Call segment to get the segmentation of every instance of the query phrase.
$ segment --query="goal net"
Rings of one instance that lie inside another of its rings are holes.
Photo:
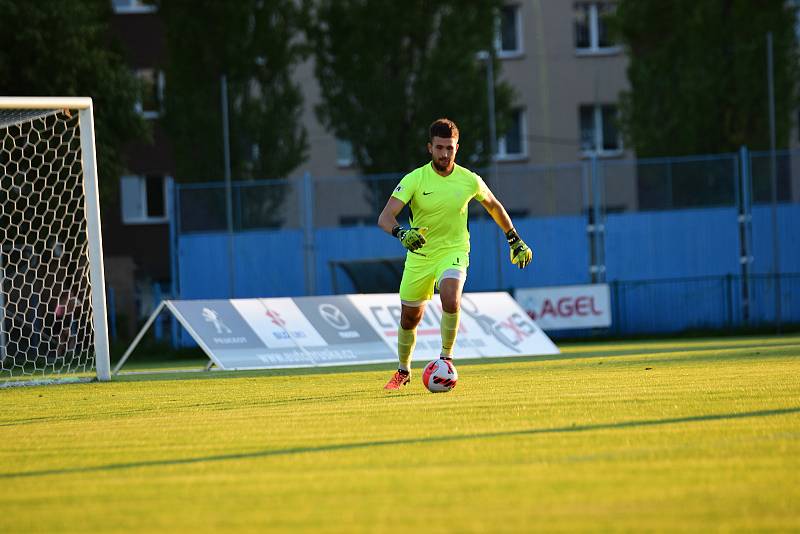
[[[46,98],[0,97],[0,387],[51,381],[109,379],[109,359],[92,104],[90,98]]]

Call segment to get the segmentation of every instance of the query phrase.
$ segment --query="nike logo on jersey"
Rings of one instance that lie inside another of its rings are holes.
[[[425,196],[433,193],[431,192],[423,192],[422,194]]]

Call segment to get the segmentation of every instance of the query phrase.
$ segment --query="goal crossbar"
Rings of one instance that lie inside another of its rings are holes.
[[[18,109],[88,109],[92,107],[92,99],[89,97],[29,97],[7,96],[0,96],[0,108],[7,109],[11,108]]]
[[[56,113],[60,110],[84,110],[91,109],[92,105],[91,98],[81,97],[0,97],[0,128],[6,128],[12,125],[32,120]]]

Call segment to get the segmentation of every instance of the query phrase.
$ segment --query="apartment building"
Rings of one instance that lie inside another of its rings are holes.
[[[171,276],[169,221],[172,214],[168,197],[168,186],[174,173],[174,163],[168,138],[160,124],[164,83],[163,66],[166,54],[163,24],[155,7],[138,0],[113,0],[112,32],[121,42],[127,63],[142,83],[142,92],[136,109],[151,123],[152,141],[136,143],[126,148],[126,165],[129,173],[121,177],[118,203],[101,208],[103,230],[107,285],[112,291],[120,336],[135,334],[136,321],[150,310],[156,286],[168,290]]]
[[[526,0],[508,2],[501,10],[497,24],[496,52],[501,64],[500,76],[514,86],[516,97],[512,128],[499,137],[496,164],[483,171],[488,182],[514,215],[534,214],[541,215],[579,212],[583,207],[579,190],[584,186],[578,162],[593,155],[603,158],[619,158],[627,154],[614,123],[619,92],[626,87],[626,60],[622,48],[610,40],[602,18],[614,5],[608,2],[573,2]],[[112,0],[114,11],[112,29],[123,45],[127,60],[144,87],[138,110],[153,124],[154,142],[129,147],[127,162],[130,173],[121,180],[119,210],[104,212],[104,229],[107,236],[105,253],[126,267],[117,270],[134,270],[134,278],[142,283],[166,282],[170,279],[167,187],[175,170],[168,139],[159,123],[165,81],[163,71],[166,55],[164,29],[156,7],[141,0]],[[358,170],[353,167],[348,142],[334,138],[318,121],[313,108],[321,99],[310,59],[296,69],[295,76],[305,95],[303,119],[312,149],[307,160],[290,179],[299,186],[305,173],[313,176],[316,189],[314,223],[319,226],[361,223],[371,224],[376,207],[368,205],[364,195],[353,194],[353,187],[341,187],[342,181],[351,176],[355,185]],[[298,210],[288,210],[286,226],[298,226],[302,222]],[[633,176],[621,197],[635,201]],[[541,170],[545,167],[565,163],[572,164],[558,170]]]
[[[516,91],[516,99],[512,127],[498,139],[496,164],[483,172],[491,187],[513,214],[545,215],[580,212],[583,208],[580,189],[584,186],[578,162],[591,157],[616,158],[628,156],[615,122],[619,93],[627,87],[626,72],[627,60],[622,47],[611,40],[602,17],[613,9],[613,2],[509,1],[500,11],[495,49],[501,64],[500,78],[509,82]],[[312,109],[319,100],[319,90],[313,79],[313,65],[308,62],[296,72],[305,91],[306,109],[304,121],[314,148],[302,169],[317,177],[338,177],[355,175],[347,142],[335,138],[318,123]],[[330,209],[314,214],[321,226],[372,220],[375,207],[367,204],[362,195],[349,195],[323,185]],[[616,203],[635,203],[634,176],[617,184]],[[565,163],[577,164],[557,169],[542,168]]]

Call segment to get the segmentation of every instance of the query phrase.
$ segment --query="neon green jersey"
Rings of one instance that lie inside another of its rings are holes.
[[[411,211],[410,224],[415,227],[428,227],[425,235],[427,242],[419,252],[427,256],[434,256],[439,253],[457,249],[468,253],[470,248],[467,224],[469,203],[473,198],[479,201],[485,200],[489,190],[481,177],[456,163],[450,175],[444,177],[437,174],[433,168],[431,162],[405,175],[391,195],[409,206]]]

